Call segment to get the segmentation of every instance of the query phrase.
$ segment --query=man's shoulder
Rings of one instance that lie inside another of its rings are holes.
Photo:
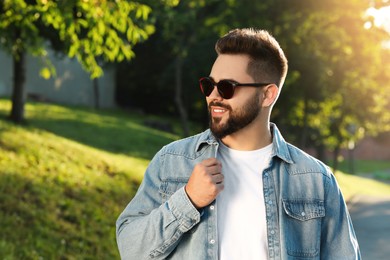
[[[176,141],[174,141],[168,144],[162,148],[161,153],[162,155],[169,154],[188,156],[192,157],[192,155],[196,153],[202,146],[204,144],[210,144],[214,139],[209,129],[205,130],[205,131],[192,136],[187,137]]]
[[[287,168],[290,174],[314,173],[320,173],[328,177],[330,177],[331,172],[329,167],[324,163],[313,156],[304,151],[297,147],[289,143],[286,143],[293,163],[288,166]]]

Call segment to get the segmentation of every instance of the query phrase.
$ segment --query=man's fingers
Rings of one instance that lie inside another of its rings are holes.
[[[185,190],[188,196],[195,207],[200,208],[206,206],[212,202],[223,188],[224,188],[223,183],[224,178],[221,172],[222,167],[220,162],[215,158],[208,158],[195,166],[190,178],[186,186]]]
[[[221,183],[217,183],[216,185],[219,191],[222,191],[224,188],[224,184],[222,181]]]
[[[215,174],[217,175],[213,175],[213,177],[214,183],[219,184],[223,182],[224,178],[225,177],[221,174]]]
[[[216,165],[221,165],[221,163],[215,158],[208,158],[201,162],[201,164],[207,167],[213,166]]]
[[[222,168],[221,165],[214,165],[216,166],[211,166],[207,168],[207,172],[211,175],[221,174],[221,173]]]

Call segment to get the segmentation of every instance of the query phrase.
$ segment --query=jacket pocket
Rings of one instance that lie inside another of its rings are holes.
[[[159,188],[159,192],[161,197],[161,203],[163,203],[167,201],[176,191],[183,187],[187,184],[188,180],[187,178],[174,178],[170,179],[166,179],[162,181]]]
[[[324,202],[320,200],[296,199],[291,200],[283,200],[283,207],[285,215],[283,218],[283,227],[287,251],[288,254],[296,259],[305,258],[316,258],[319,254],[320,250],[321,228],[321,221],[325,214]]]

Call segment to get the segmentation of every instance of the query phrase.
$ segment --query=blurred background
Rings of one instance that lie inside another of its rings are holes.
[[[276,123],[288,141],[325,162],[333,169],[346,199],[350,203],[363,196],[390,197],[390,0],[295,0],[266,0],[262,1],[236,0],[162,0],[158,1],[88,0],[0,0],[0,194],[0,258],[8,259],[119,259],[115,241],[115,220],[134,194],[149,161],[162,146],[174,140],[197,133],[207,128],[207,109],[198,85],[198,78],[208,75],[216,55],[214,45],[218,38],[233,28],[251,27],[269,30],[280,43],[289,61],[289,72],[280,97],[274,108],[271,120]]]

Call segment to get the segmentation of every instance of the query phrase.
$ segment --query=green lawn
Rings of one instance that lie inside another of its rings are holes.
[[[116,218],[133,196],[150,159],[163,145],[179,138],[179,136],[145,127],[143,123],[145,119],[154,120],[171,121],[175,129],[179,128],[174,120],[149,117],[118,111],[97,111],[89,109],[34,103],[29,103],[26,107],[27,124],[18,127],[4,119],[11,109],[9,100],[0,99],[0,259],[119,259],[115,238],[115,224]],[[347,198],[359,193],[390,194],[390,186],[378,182],[338,172],[337,176]]]
[[[27,104],[25,113],[29,119],[27,125],[21,127],[4,120],[10,108],[10,103],[6,100],[0,100],[0,252],[0,259],[119,259],[115,239],[115,220],[134,194],[149,160],[161,146],[175,140],[179,136],[144,127],[142,123],[145,117],[114,111],[99,112],[85,109],[41,104]]]
[[[354,196],[358,195],[381,196],[390,196],[390,184],[370,178],[362,176],[358,176],[342,173],[344,172],[337,172],[336,177],[345,198],[348,200],[352,199]]]
[[[390,188],[390,161],[370,161],[360,160],[354,161],[354,167],[356,175],[345,174],[350,168],[350,162],[345,160],[340,163],[340,170],[336,174],[339,183],[346,198],[349,199],[356,195],[384,196],[390,196],[389,190]]]
[[[390,161],[373,161],[357,160],[359,161],[354,161],[353,167],[357,175],[367,176],[374,177],[374,178],[386,181],[390,181]],[[340,170],[345,172],[350,170],[351,168],[350,162],[346,160],[345,160],[340,163]]]

